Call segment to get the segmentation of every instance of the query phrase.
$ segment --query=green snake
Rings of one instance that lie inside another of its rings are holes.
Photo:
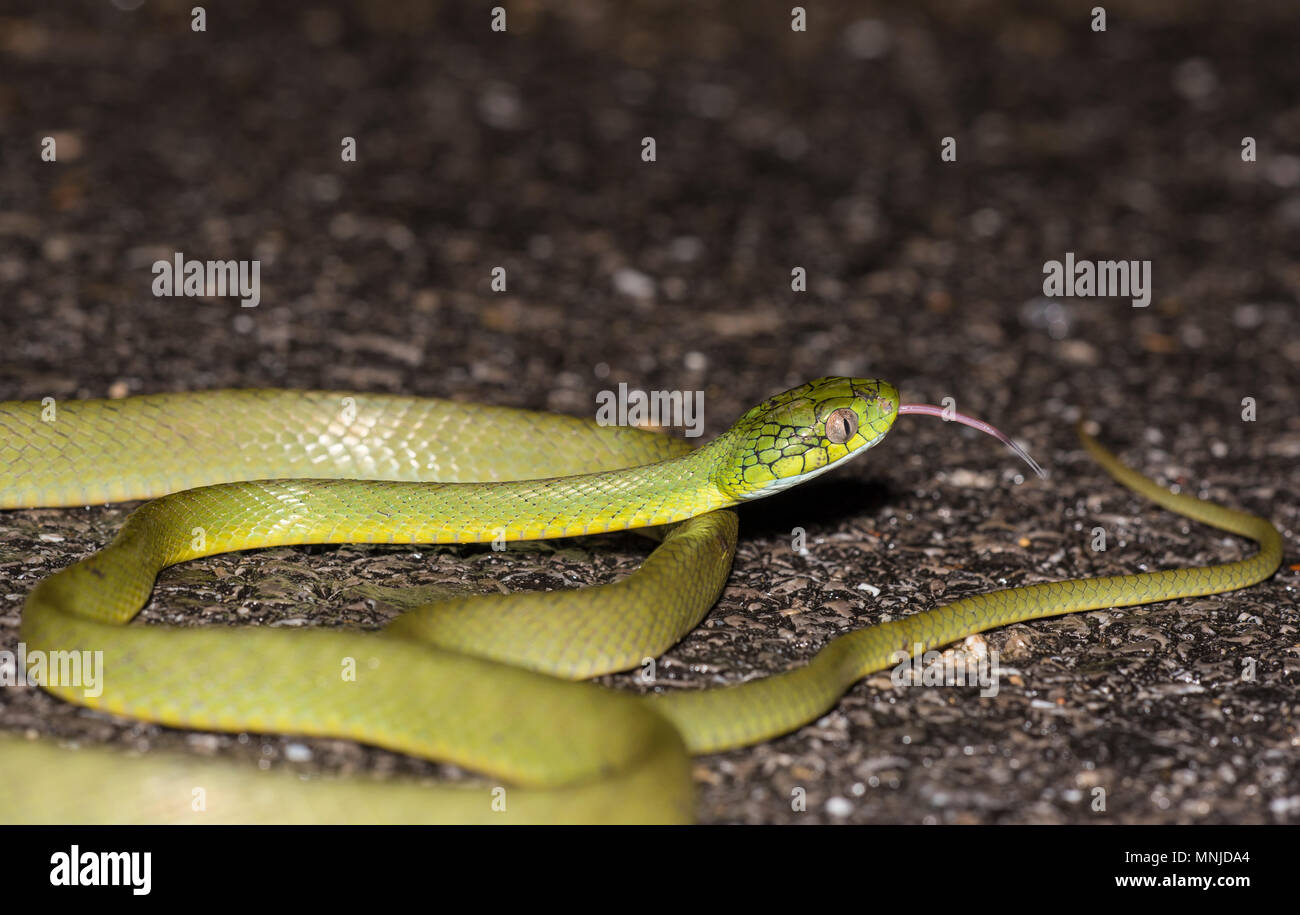
[[[1084,447],[1120,483],[1176,513],[1259,542],[1255,556],[1223,565],[1036,584],[981,594],[831,639],[804,667],[723,688],[635,693],[577,681],[638,666],[680,640],[714,604],[728,576],[736,545],[737,517],[728,507],[777,492],[843,464],[882,441],[900,414],[938,409],[900,403],[896,389],[879,380],[830,377],[786,391],[749,410],[729,430],[697,450],[678,438],[560,415],[423,398],[272,390],[198,392],[91,401],[0,402],[0,509],[146,499],[107,547],[36,584],[26,600],[19,634],[28,655],[102,651],[102,692],[71,683],[40,682],[50,693],[82,706],[169,726],[224,732],[268,732],[343,738],[464,767],[479,776],[472,784],[361,777],[304,777],[178,754],[129,755],[10,736],[0,741],[0,822],[73,822],[681,822],[694,817],[690,756],[743,746],[792,731],[824,714],[854,682],[920,647],[935,648],[990,628],[1059,614],[1229,591],[1264,580],[1281,564],[1281,536],[1268,520],[1167,490],[1127,467],[1080,430]],[[404,613],[382,630],[126,626],[146,602],[161,568],[202,556],[257,547],[317,543],[464,543],[566,537],[635,528],[660,528],[661,540],[639,571],[620,581],[577,591],[465,596]]]

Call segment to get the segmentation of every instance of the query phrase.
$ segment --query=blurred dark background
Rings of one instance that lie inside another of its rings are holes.
[[[735,680],[797,663],[835,633],[962,594],[1016,583],[1235,559],[1251,547],[1150,508],[1111,484],[1076,448],[1070,424],[1084,406],[1127,460],[1166,482],[1269,516],[1287,533],[1288,559],[1272,582],[1240,594],[1012,627],[986,637],[1016,672],[995,701],[961,690],[893,690],[876,680],[859,686],[821,723],[766,746],[700,760],[701,817],[718,822],[1245,822],[1300,820],[1296,723],[1296,560],[1300,261],[1300,34],[1294,3],[1108,2],[1105,32],[1092,31],[1092,2],[807,3],[807,32],[791,31],[791,3],[505,3],[507,32],[491,31],[491,3],[210,3],[204,33],[191,31],[191,2],[28,3],[0,12],[0,399],[101,396],[232,386],[339,388],[445,396],[590,415],[603,387],[703,390],[709,435],[761,398],[814,376],[849,373],[890,379],[910,401],[944,398],[1015,433],[1053,474],[1017,489],[1014,458],[963,430],[918,419],[822,488],[746,510],[736,574],[710,620],[665,659],[660,675],[692,686]],[[116,507],[0,516],[0,620],[9,643],[31,581],[105,542],[126,512]],[[336,584],[313,590],[326,623],[365,602],[350,589],[377,551],[273,551],[262,614],[299,612],[302,562]],[[32,691],[0,690],[0,727],[141,746],[183,744],[186,737],[73,709]],[[154,298],[150,265],[179,251],[194,259],[260,259],[261,304],[242,310],[235,298]],[[1043,264],[1070,251],[1081,258],[1153,261],[1153,300],[1043,297]],[[478,563],[533,562],[536,587],[607,578],[639,560],[637,542],[617,539],[580,550]],[[325,740],[311,744],[319,766],[423,769],[421,764]],[[173,569],[150,611],[210,608]],[[282,757],[286,738],[206,740],[209,751]],[[392,585],[427,566],[406,554],[385,556]],[[1088,550],[1088,532],[1100,522],[1116,541],[1104,555]],[[813,555],[790,554],[789,530],[806,527]],[[449,581],[476,552],[445,552]],[[791,811],[791,787],[808,790],[808,813]],[[807,269],[807,292],[791,291],[791,268]],[[357,162],[340,161],[342,138],[356,138]],[[1258,660],[1258,681],[1240,679],[1243,657]],[[957,161],[940,161],[942,138],[956,138]],[[58,162],[40,160],[45,136],[56,138]],[[507,291],[490,289],[492,268],[507,269]],[[644,136],[656,139],[657,162],[641,161]],[[1241,161],[1245,136],[1256,139],[1257,162]],[[1241,421],[1244,397],[1256,399],[1257,421]],[[1091,809],[1095,786],[1110,796],[1107,811]]]

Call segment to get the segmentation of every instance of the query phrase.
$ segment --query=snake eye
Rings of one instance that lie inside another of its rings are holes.
[[[852,438],[858,430],[858,419],[856,413],[850,408],[840,408],[831,413],[825,421],[826,437],[830,442],[837,444],[843,444]]]

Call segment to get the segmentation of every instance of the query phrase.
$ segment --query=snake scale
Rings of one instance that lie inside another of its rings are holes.
[[[0,822],[683,822],[694,818],[690,755],[749,745],[793,730],[823,715],[857,679],[897,663],[896,651],[938,647],[992,627],[1054,615],[1234,590],[1262,581],[1281,564],[1281,534],[1262,518],[1166,490],[1121,463],[1080,429],[1084,447],[1120,483],[1178,514],[1259,542],[1248,559],[1214,566],[1035,584],[978,595],[831,639],[805,666],[724,688],[634,694],[579,681],[635,666],[669,648],[705,616],[726,583],[737,542],[736,504],[781,491],[862,454],[886,437],[899,413],[934,411],[900,403],[896,389],[879,380],[831,377],[804,384],[756,405],[723,434],[696,451],[677,438],[560,415],[423,398],[277,390],[218,391],[85,401],[0,403],[0,509],[146,499],[107,547],[38,583],[27,597],[19,633],[28,653],[103,652],[103,691],[94,697],[74,684],[41,683],[56,697],[118,715],[188,729],[331,736],[459,765],[479,776],[471,785],[363,777],[303,777],[178,754],[61,748],[51,740],[0,739]],[[662,540],[639,570],[622,581],[574,591],[469,596],[417,608],[377,631],[127,625],[147,601],[160,569],[201,556],[267,546],[316,543],[463,543],[562,537],[659,527]]]

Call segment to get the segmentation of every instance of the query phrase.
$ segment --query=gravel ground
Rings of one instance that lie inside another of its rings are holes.
[[[71,398],[238,386],[329,388],[424,394],[592,415],[597,391],[615,386],[705,391],[705,431],[714,435],[753,402],[808,378],[837,373],[887,378],[911,401],[944,399],[1014,432],[1049,469],[1050,479],[1019,482],[1022,467],[993,441],[936,421],[911,418],[867,458],[796,493],[744,507],[735,572],[710,618],[660,661],[659,676],[686,687],[733,682],[798,665],[833,635],[971,593],[1031,582],[1235,560],[1252,545],[1157,510],[1114,484],[1076,446],[1071,421],[1085,408],[1124,459],[1165,483],[1270,517],[1285,532],[1287,556],[1274,579],[1240,593],[1073,616],[989,632],[982,647],[1001,652],[1001,689],[895,687],[881,674],[855,686],[823,720],[769,744],[698,759],[699,816],[709,823],[1300,822],[1296,531],[1300,523],[1296,232],[1300,229],[1300,26],[1286,4],[1109,4],[1106,32],[1089,28],[1090,3],[809,4],[807,32],[791,31],[789,4],[509,4],[507,32],[492,32],[486,7],[416,3],[212,4],[204,33],[191,32],[189,4],[20,3],[0,18],[0,398]],[[422,590],[552,587],[608,580],[636,566],[646,547],[626,535],[508,549],[303,548],[221,556],[166,571],[144,616],[154,622],[375,626],[400,610],[405,583]],[[435,766],[341,741],[183,733],[80,710],[31,689],[0,689],[0,729],[144,748],[178,747],[319,770],[429,773]],[[14,644],[23,598],[35,580],[106,543],[132,506],[0,513],[0,645]],[[262,300],[154,298],[150,264],[180,251],[193,258],[260,259]],[[1066,255],[1152,261],[1150,307],[1119,298],[1043,297],[1043,263]],[[340,162],[341,137],[356,138],[357,162]],[[58,162],[40,161],[45,136],[56,138]],[[807,555],[791,550],[792,529],[807,531]],[[957,161],[941,160],[942,138],[956,138]],[[1089,548],[1094,527],[1109,535],[1105,553]],[[1257,140],[1257,162],[1241,160],[1245,136]],[[506,268],[507,291],[492,290],[492,268]],[[791,290],[793,268],[807,270],[807,291]],[[645,136],[656,139],[656,162],[641,159]]]

